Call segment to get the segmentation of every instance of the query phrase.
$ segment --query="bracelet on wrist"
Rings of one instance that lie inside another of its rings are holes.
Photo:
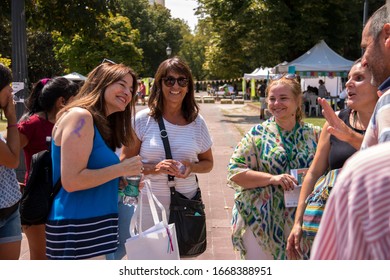
[[[7,129],[15,127],[17,127],[17,124],[9,124],[7,127]]]

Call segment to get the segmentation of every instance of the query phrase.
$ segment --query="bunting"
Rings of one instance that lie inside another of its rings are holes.
[[[239,82],[243,81],[243,78],[241,77],[239,78],[226,79],[218,80],[194,80],[194,83],[205,84],[209,84],[226,83]],[[246,80],[249,81],[249,80],[250,79]]]
[[[343,71],[338,72],[330,71],[296,71],[296,74],[303,78],[306,77],[331,77],[329,78],[338,77],[347,77],[348,73],[349,72]]]

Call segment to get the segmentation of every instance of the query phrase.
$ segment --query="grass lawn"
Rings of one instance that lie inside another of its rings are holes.
[[[0,120],[0,131],[6,130],[7,122],[6,120]]]
[[[309,118],[304,118],[304,121],[308,123],[312,123],[313,125],[320,126],[322,128],[325,122],[326,122],[325,118],[321,118],[317,117],[316,118],[308,117]]]

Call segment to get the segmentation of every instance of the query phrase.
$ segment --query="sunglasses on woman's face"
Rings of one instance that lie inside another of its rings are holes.
[[[169,76],[162,79],[164,82],[165,86],[169,87],[173,87],[177,80],[178,85],[181,87],[186,87],[188,85],[189,81],[187,78],[183,77],[176,78]]]

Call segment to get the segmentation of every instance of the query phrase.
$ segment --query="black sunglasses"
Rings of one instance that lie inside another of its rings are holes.
[[[274,81],[278,80],[282,78],[288,79],[290,80],[297,79],[298,76],[295,74],[289,73],[285,74],[287,73],[281,73],[283,74],[278,74],[272,77],[271,78],[272,81]]]
[[[186,87],[188,85],[189,81],[187,78],[182,77],[176,78],[169,76],[162,79],[164,82],[165,86],[169,87],[173,87],[177,80],[178,85],[181,87]]]

